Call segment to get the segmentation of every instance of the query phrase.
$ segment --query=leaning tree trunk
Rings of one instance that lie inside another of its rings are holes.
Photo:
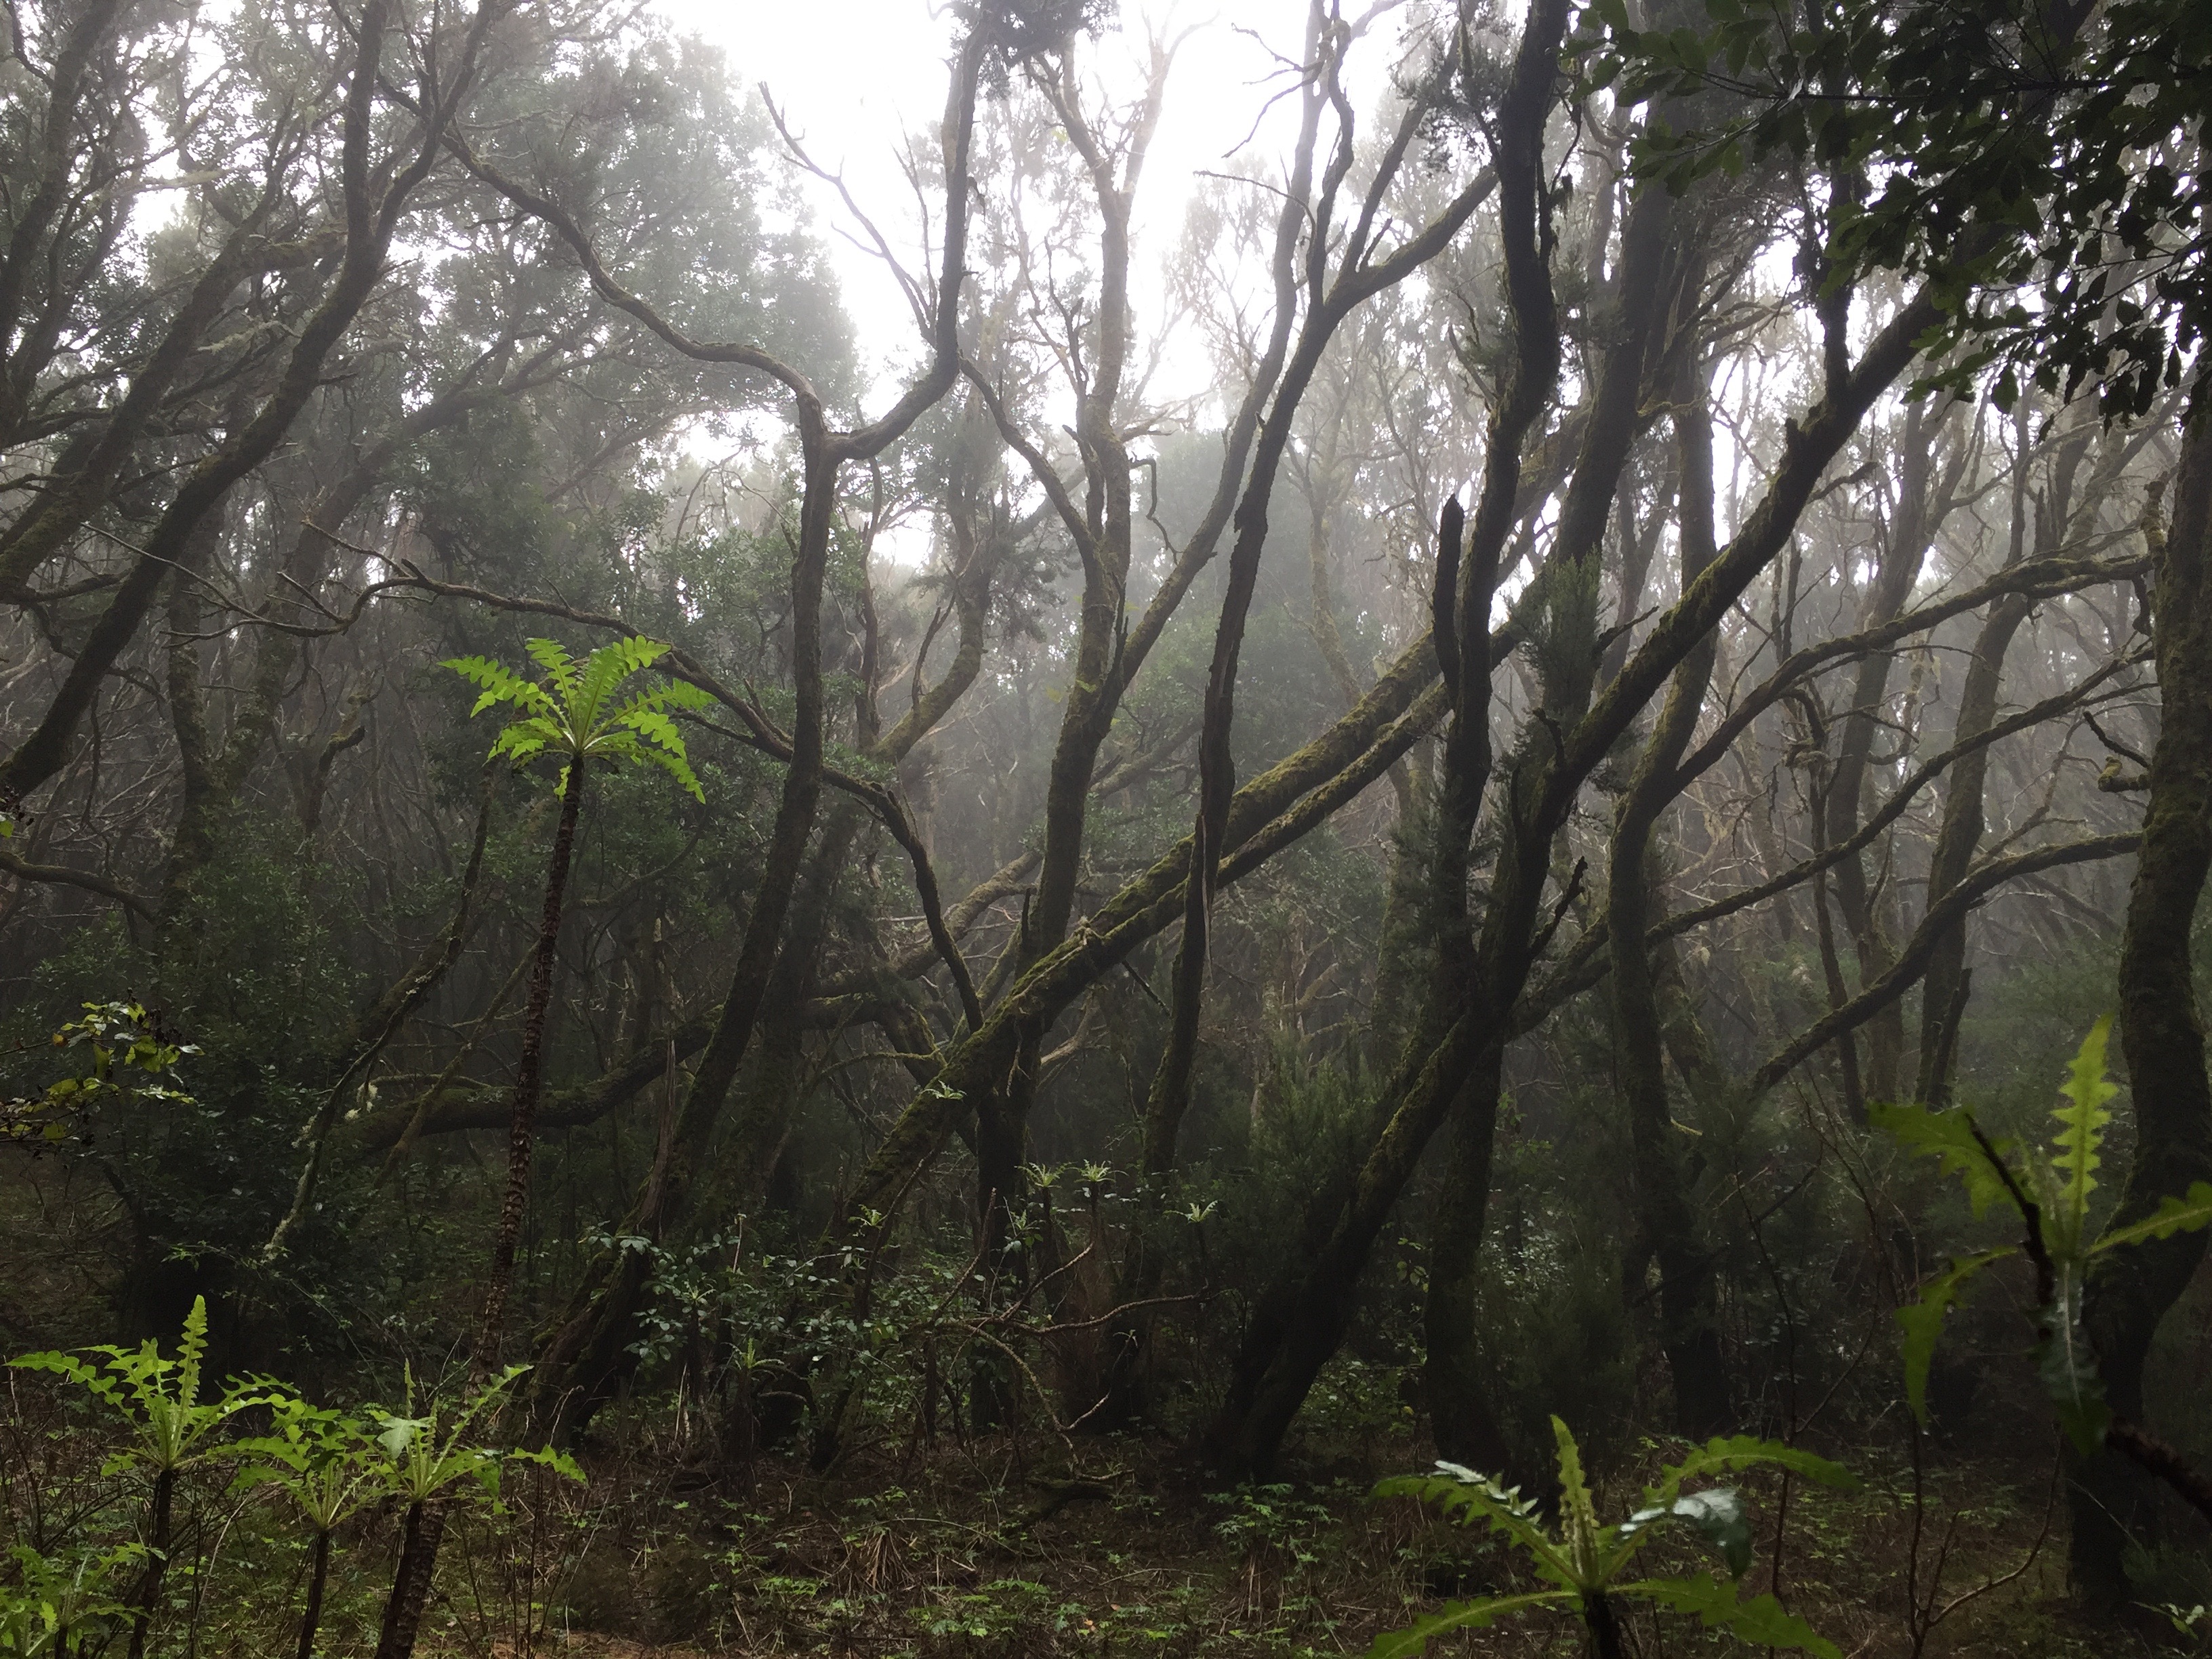
[[[1925,421],[1922,404],[1908,404],[1901,443],[1902,469],[1898,509],[1860,616],[1861,628],[1875,627],[1899,616],[1910,597],[1935,534],[1948,509],[1957,469],[1940,480],[1934,474],[1932,449],[1945,423],[1940,410],[1933,422]],[[1849,703],[1838,723],[1842,735],[1824,799],[1826,844],[1835,845],[1850,840],[1862,823],[1876,738],[1895,728],[1883,718],[1894,654],[1885,649],[1865,656],[1852,679]],[[1877,892],[1861,855],[1856,853],[1838,861],[1827,884],[1852,940],[1861,988],[1877,981],[1894,960],[1895,945],[1881,921]],[[1869,1100],[1893,1101],[1898,1097],[1903,1039],[1901,1005],[1893,1005],[1869,1023],[1863,1085],[1846,1090],[1850,1115],[1862,1120]],[[1856,1038],[1844,1040],[1847,1067],[1853,1064]]]
[[[1713,1256],[1698,1237],[1666,1085],[1664,1030],[1658,985],[1646,935],[1651,923],[1656,824],[1676,790],[1675,770],[1696,726],[1717,653],[1715,635],[1708,635],[1684,659],[1616,817],[1607,896],[1620,1081],[1629,1121],[1638,1224],[1660,1272],[1661,1341],[1674,1382],[1677,1430],[1700,1441],[1727,1429],[1732,1414],[1716,1317]],[[1700,368],[1686,364],[1676,405],[1681,587],[1686,591],[1714,558],[1711,433]]]
[[[571,763],[550,855],[539,930],[523,1022],[520,1054],[511,1101],[508,1171],[472,1365],[479,1379],[496,1371],[516,1254],[527,1203],[546,1019],[551,999],[562,908],[586,781],[586,764],[580,756]]]
[[[2125,920],[2118,977],[2119,1025],[2128,1067],[2136,1142],[2116,1224],[2142,1219],[2197,1181],[2212,1179],[2212,1084],[2208,1084],[2204,1036],[2194,991],[2190,939],[2212,859],[2212,383],[2201,382],[2192,400],[2176,483],[2171,531],[2160,550],[2153,629],[2162,722],[2151,762],[2141,849]],[[2206,1235],[2195,1231],[2106,1253],[2087,1288],[2083,1315],[2114,1413],[2141,1423],[2146,1364],[2157,1327],[2186,1287],[2205,1253]],[[2121,1557],[2130,1529],[2149,1516],[2145,1480],[2108,1449],[2086,1461],[2073,1489],[2072,1563],[2077,1587],[2092,1604],[2116,1609],[2130,1596]]]

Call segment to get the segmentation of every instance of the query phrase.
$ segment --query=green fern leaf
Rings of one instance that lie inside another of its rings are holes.
[[[1364,1659],[1410,1659],[1425,1652],[1429,1641],[1455,1631],[1485,1628],[1506,1614],[1532,1607],[1559,1605],[1577,1600],[1571,1591],[1551,1590],[1486,1598],[1472,1601],[1449,1604],[1436,1613],[1424,1615],[1410,1626],[1378,1635],[1367,1650]]]
[[[1372,1494],[1378,1498],[1401,1496],[1438,1507],[1448,1517],[1456,1517],[1463,1526],[1480,1521],[1528,1553],[1543,1571],[1565,1588],[1571,1588],[1572,1579],[1568,1566],[1541,1528],[1534,1503],[1490,1477],[1457,1465],[1439,1462],[1437,1474],[1391,1478],[1376,1485]]]
[[[1968,1279],[1994,1261],[2017,1253],[2013,1247],[2001,1247],[1954,1261],[1926,1284],[1917,1302],[1899,1309],[1895,1316],[1903,1331],[1903,1359],[1909,1406],[1916,1419],[1924,1426],[1929,1420],[1925,1403],[1926,1385],[1935,1351],[1941,1336],[1945,1317]]]
[[[558,641],[545,638],[532,638],[526,641],[526,651],[545,670],[548,680],[555,696],[562,702],[573,702],[579,678],[579,672],[572,657]]]
[[[1760,1467],[1781,1467],[1821,1485],[1844,1490],[1856,1488],[1858,1479],[1840,1464],[1779,1442],[1741,1436],[1716,1437],[1663,1471],[1661,1481],[1646,1491],[1646,1502],[1658,1506],[1671,1503],[1687,1480],[1741,1472]]]
[[[2185,1196],[2165,1195],[2152,1217],[2106,1231],[2089,1249],[2093,1254],[2149,1239],[2164,1239],[2179,1232],[2200,1231],[2212,1225],[2212,1182],[2192,1182]]]
[[[177,1400],[186,1409],[197,1405],[203,1364],[207,1349],[208,1315],[204,1297],[197,1295],[183,1324],[179,1350]]]
[[[647,667],[667,653],[668,646],[639,635],[617,641],[593,651],[584,667],[575,699],[576,725],[586,729],[597,721],[609,696],[623,680]]]
[[[1599,1582],[1601,1541],[1605,1529],[1599,1522],[1580,1462],[1578,1445],[1564,1421],[1554,1415],[1551,1420],[1558,1447],[1557,1463],[1561,1495],[1561,1527],[1567,1553],[1574,1566],[1577,1586],[1590,1586]]]
[[[1771,1594],[1742,1600],[1734,1582],[1710,1576],[1651,1580],[1620,1586],[1615,1595],[1639,1595],[1677,1613],[1697,1615],[1708,1627],[1726,1631],[1752,1645],[1800,1650],[1816,1656],[1816,1659],[1842,1659],[1838,1649],[1799,1617],[1786,1611]]]
[[[1942,1172],[1958,1176],[1966,1188],[1974,1215],[1978,1218],[1994,1203],[2010,1202],[2005,1185],[1974,1134],[1971,1118],[1962,1108],[1935,1113],[1918,1105],[1873,1103],[1869,1105],[1869,1121],[1916,1152],[1937,1158]],[[1991,1142],[2001,1157],[2009,1158],[2014,1148],[2009,1141],[1994,1138]]]
[[[2052,1166],[2060,1177],[2061,1216],[2047,1218],[2064,1228],[2063,1243],[2077,1247],[2086,1228],[2090,1195],[2095,1189],[2103,1131],[2112,1115],[2104,1106],[2118,1091],[2106,1077],[2106,1054],[2113,1018],[2108,1014],[2097,1022],[2082,1043],[2059,1091],[2068,1103],[2053,1110],[2060,1128],[2055,1141]]]
[[[471,710],[471,719],[489,708],[511,703],[530,714],[543,715],[551,714],[554,706],[542,689],[489,658],[477,656],[448,659],[441,665],[480,688],[481,694]]]

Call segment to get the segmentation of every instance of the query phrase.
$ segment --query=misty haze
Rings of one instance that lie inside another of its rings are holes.
[[[2201,0],[963,0],[713,5],[696,0],[9,0],[0,86],[0,1659],[1204,1656],[2074,1656],[2126,1659],[2212,1647],[2212,1109],[2197,969],[2212,969],[2212,268],[2204,166],[2212,25]]]

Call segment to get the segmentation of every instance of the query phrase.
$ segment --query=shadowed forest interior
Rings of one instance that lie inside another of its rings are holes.
[[[0,1656],[696,1655],[2132,1655],[2212,1649],[2212,1099],[2197,989],[2212,817],[2212,271],[2204,167],[2212,14],[2197,0],[1290,0],[1228,18],[1133,0],[950,0],[886,200],[729,50],[630,0],[8,0],[0,69]],[[1160,153],[1185,105],[1225,107],[1243,139],[1223,156]],[[866,4],[820,17],[824,64]]]

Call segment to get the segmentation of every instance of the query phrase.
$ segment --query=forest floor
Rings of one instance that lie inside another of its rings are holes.
[[[1289,1659],[1364,1653],[1375,1636],[1460,1599],[1539,1587],[1522,1565],[1486,1533],[1441,1522],[1402,1499],[1371,1500],[1374,1478],[1423,1466],[1425,1449],[1382,1440],[1305,1468],[1281,1485],[1220,1492],[1156,1443],[1113,1439],[1079,1443],[1079,1463],[1001,1439],[896,1458],[861,1455],[827,1478],[772,1457],[710,1479],[707,1469],[629,1455],[594,1469],[591,1514],[576,1516],[527,1594],[519,1587],[442,1608],[441,1653],[511,1656],[526,1650],[592,1659],[753,1655],[908,1656],[1213,1655]],[[1927,1472],[1917,1514],[1910,1464],[1863,1451],[1847,1459],[1864,1482],[1855,1492],[1781,1488],[1771,1475],[1753,1478],[1759,1548],[1743,1593],[1778,1587],[1783,1599],[1847,1655],[2126,1659],[2190,1647],[2148,1607],[2129,1625],[2087,1621],[2067,1601],[2063,1504],[2052,1504],[2051,1469],[1992,1455],[1955,1460]],[[1432,1654],[1571,1655],[1583,1651],[1577,1625],[1540,1612],[1435,1643]],[[1750,1652],[1679,1617],[1641,1612],[1628,1632],[1638,1656]],[[1601,1489],[1601,1509],[1632,1507],[1648,1466],[1620,1468]],[[1693,1571],[1705,1563],[1678,1540],[1648,1551],[1650,1571]]]

